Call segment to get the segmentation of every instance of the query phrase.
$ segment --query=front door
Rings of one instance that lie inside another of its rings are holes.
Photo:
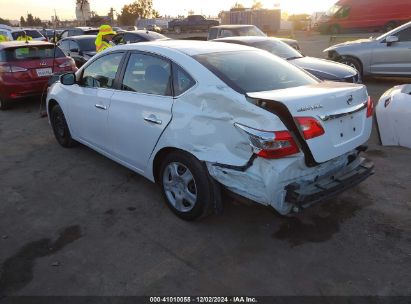
[[[72,98],[70,102],[69,110],[70,126],[74,136],[94,147],[106,151],[110,151],[110,140],[107,128],[107,121],[111,98],[114,93],[114,84],[117,72],[124,53],[119,52],[106,55],[98,59],[85,68],[78,84],[72,86],[71,90]]]

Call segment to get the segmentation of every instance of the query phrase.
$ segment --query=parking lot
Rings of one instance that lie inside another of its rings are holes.
[[[411,268],[411,149],[379,146],[375,128],[370,140],[367,156],[375,162],[376,174],[361,184],[332,200],[315,206],[292,218],[284,218],[267,208],[238,202],[231,198],[224,197],[223,213],[195,222],[184,222],[172,214],[163,201],[159,188],[138,175],[84,146],[62,149],[55,140],[47,120],[39,116],[39,100],[28,100],[12,105],[9,111],[0,112],[0,295],[250,295],[410,295]],[[324,57],[321,51],[328,46],[330,36],[299,34],[297,38],[305,54],[318,57]],[[370,94],[375,101],[390,87],[411,80],[379,78],[364,80]]]

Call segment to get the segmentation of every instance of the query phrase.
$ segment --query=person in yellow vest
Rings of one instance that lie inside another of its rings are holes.
[[[0,34],[0,42],[4,42],[8,41],[8,38],[4,35]]]
[[[24,32],[22,32],[17,38],[16,40],[19,41],[30,41],[34,39],[30,36],[29,36]]]
[[[96,51],[99,53],[108,48],[112,47],[111,43],[110,42],[112,41],[113,37],[116,33],[112,28],[110,25],[101,25],[99,29],[99,32],[96,39],[95,43],[96,47]]]

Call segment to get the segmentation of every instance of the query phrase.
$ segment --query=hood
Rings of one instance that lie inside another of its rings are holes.
[[[302,57],[288,61],[314,75],[318,78],[322,80],[340,81],[344,81],[346,78],[350,78],[358,74],[356,70],[344,64],[334,62],[328,60],[311,57]]]
[[[375,41],[371,38],[367,38],[369,39],[360,39],[352,41],[349,41],[342,43],[337,44],[330,47],[324,50],[323,52],[327,52],[330,50],[331,50],[342,47],[357,45],[361,44],[365,44]]]

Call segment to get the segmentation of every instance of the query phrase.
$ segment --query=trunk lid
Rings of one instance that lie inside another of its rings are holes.
[[[322,163],[344,154],[352,150],[365,143],[368,139],[371,133],[372,119],[366,117],[368,96],[365,86],[353,84],[330,82],[322,82],[317,84],[280,90],[261,92],[247,93],[250,98],[281,103],[286,106],[288,110],[293,117],[313,117],[319,121],[326,133],[322,135],[305,141],[306,142],[316,163]]]

